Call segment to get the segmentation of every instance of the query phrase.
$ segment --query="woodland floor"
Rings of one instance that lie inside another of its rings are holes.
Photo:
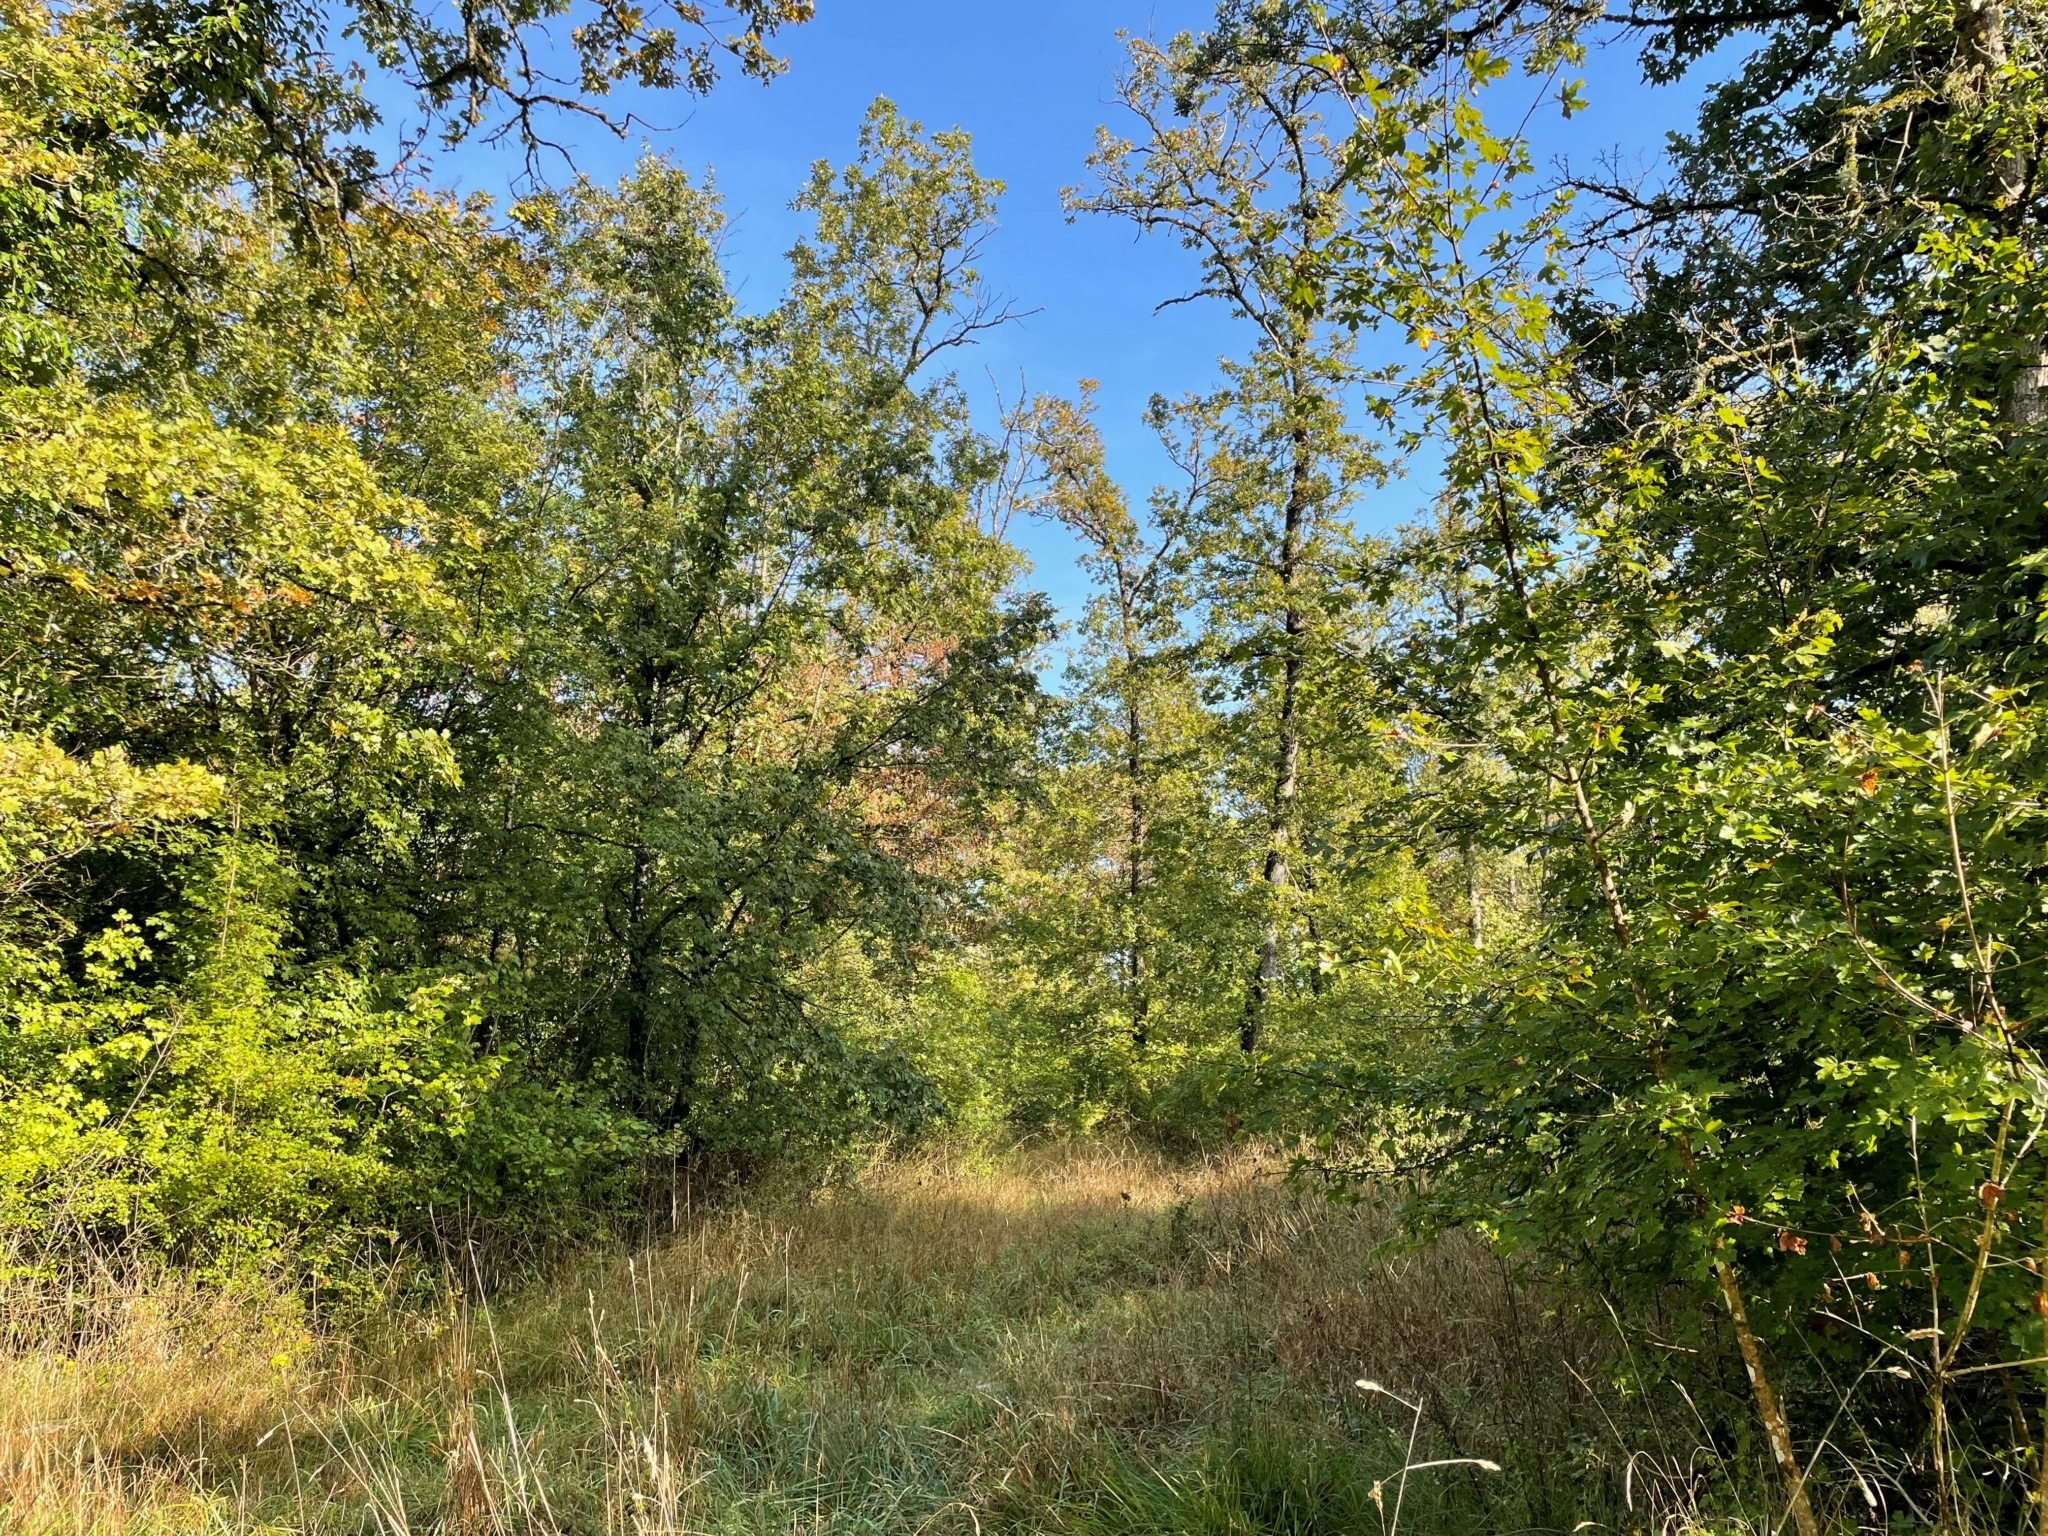
[[[1452,1241],[1421,1253],[1388,1250],[1384,1214],[1284,1183],[1278,1165],[1250,1153],[1187,1163],[1085,1143],[987,1158],[938,1153],[883,1164],[851,1183],[688,1217],[637,1254],[587,1258],[482,1307],[408,1313],[349,1340],[312,1335],[280,1304],[163,1285],[68,1297],[75,1325],[22,1327],[0,1362],[0,1530],[32,1536],[132,1533],[789,1533],[1195,1533],[1570,1530],[1641,1495],[1621,1485],[1635,1432],[1615,1427],[1627,1355],[1524,1288],[1478,1245]],[[1400,1474],[1404,1465],[1458,1456],[1506,1462],[1504,1471],[1455,1464]]]

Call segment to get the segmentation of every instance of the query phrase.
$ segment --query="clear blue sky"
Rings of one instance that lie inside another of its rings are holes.
[[[803,229],[787,205],[815,159],[846,160],[867,104],[884,94],[928,128],[961,127],[973,134],[978,167],[1008,183],[1001,224],[983,268],[992,285],[1035,314],[992,336],[958,366],[992,415],[995,388],[1070,393],[1082,377],[1101,381],[1101,424],[1112,467],[1138,504],[1165,467],[1139,417],[1153,392],[1174,395],[1209,383],[1218,354],[1239,350],[1245,340],[1219,311],[1186,305],[1156,314],[1157,303],[1185,288],[1192,266],[1174,244],[1098,218],[1067,224],[1059,190],[1085,180],[1084,161],[1099,123],[1118,125],[1111,81],[1123,52],[1117,30],[1165,36],[1204,24],[1214,4],[1191,0],[818,0],[816,19],[780,39],[790,70],[770,86],[729,78],[706,101],[620,97],[655,125],[624,143],[570,122],[558,125],[584,173],[613,180],[650,144],[692,171],[710,168],[736,221],[728,256],[743,301],[767,305],[783,285],[782,254]],[[1588,162],[1606,150],[1655,155],[1666,128],[1683,123],[1685,102],[1654,97],[1637,85],[1631,57],[1617,53],[1588,70],[1592,110],[1566,125],[1548,114],[1532,127],[1540,154]],[[1019,525],[1012,530],[1036,563],[1033,581],[1071,615],[1086,595],[1069,547],[1057,530]],[[441,156],[437,180],[501,193],[510,164],[470,147]],[[1423,487],[1395,485],[1359,510],[1365,525],[1392,526],[1427,498]]]

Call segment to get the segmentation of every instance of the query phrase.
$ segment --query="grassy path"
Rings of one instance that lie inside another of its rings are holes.
[[[267,1310],[164,1291],[90,1299],[63,1349],[48,1334],[0,1359],[0,1530],[38,1536],[158,1532],[605,1533],[924,1533],[1374,1532],[1390,1524],[1411,1432],[1417,1459],[1491,1457],[1508,1469],[1436,1468],[1408,1480],[1401,1530],[1564,1529],[1608,1473],[1595,1405],[1573,1378],[1599,1346],[1543,1312],[1478,1249],[1452,1243],[1422,1255],[1382,1253],[1382,1218],[1284,1185],[1252,1156],[1189,1165],[1087,1146],[1014,1155],[991,1168],[932,1156],[884,1165],[856,1185],[699,1217],[632,1258],[593,1259],[478,1311],[404,1320],[380,1346],[319,1341]],[[1360,1391],[1359,1378],[1382,1381],[1421,1411]]]

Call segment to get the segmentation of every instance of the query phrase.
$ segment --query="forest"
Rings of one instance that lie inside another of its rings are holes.
[[[2025,0],[1222,0],[1198,29],[1126,34],[1065,214],[1180,253],[1192,283],[1148,302],[1203,311],[1233,340],[1213,374],[1151,381],[1159,484],[1120,477],[1095,383],[989,398],[977,351],[1032,302],[986,280],[1006,195],[970,135],[875,99],[843,164],[821,159],[785,189],[805,229],[775,286],[734,261],[731,210],[677,135],[619,179],[566,170],[487,196],[430,169],[481,145],[545,159],[563,120],[612,124],[619,94],[778,93],[812,0],[0,0],[0,1531],[28,1536],[771,1536],[2048,1532],[2048,695],[2048,10]],[[1654,164],[1540,152],[1613,79],[1684,112]],[[1024,529],[1078,549],[1086,604],[1052,602]]]

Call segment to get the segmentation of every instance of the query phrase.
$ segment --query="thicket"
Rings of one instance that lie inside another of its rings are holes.
[[[1192,253],[1195,301],[1222,307],[1245,340],[1207,391],[1157,397],[1150,416],[1179,475],[1137,505],[1106,468],[1088,396],[1028,398],[988,431],[948,367],[1007,308],[976,272],[1000,196],[957,131],[928,134],[878,102],[852,161],[793,190],[814,222],[773,305],[743,308],[721,264],[718,199],[659,158],[612,188],[580,181],[499,207],[450,199],[376,162],[364,87],[329,63],[337,25],[445,134],[543,139],[562,92],[532,71],[527,8],[468,11],[461,35],[401,4],[340,12],[7,0],[0,40],[0,828],[0,1226],[18,1270],[59,1275],[89,1255],[148,1253],[218,1272],[285,1262],[330,1293],[380,1256],[470,1233],[541,1244],[596,1231],[694,1183],[923,1133],[1127,1123],[1167,1139],[1280,1136],[1338,1185],[1402,1188],[1411,1232],[1465,1227],[1632,1315],[1684,1296],[1674,1348],[1737,1350],[1790,1522],[2048,1523],[2048,1079],[2041,1060],[2044,396],[2040,16],[2020,3],[1600,7],[1227,0],[1203,35],[1136,43],[1074,214],[1121,218]],[[1651,180],[1533,163],[1529,114],[1574,113],[1589,49],[1634,48],[1650,86],[1701,85],[1700,114]],[[721,57],[762,76],[796,3],[672,17],[603,8],[574,33],[589,111],[612,79],[708,90]],[[1040,681],[1053,624],[1005,532],[1019,515],[1063,523],[1097,583],[1058,689]],[[1365,497],[1431,474],[1430,513],[1395,537],[1358,533]]]

